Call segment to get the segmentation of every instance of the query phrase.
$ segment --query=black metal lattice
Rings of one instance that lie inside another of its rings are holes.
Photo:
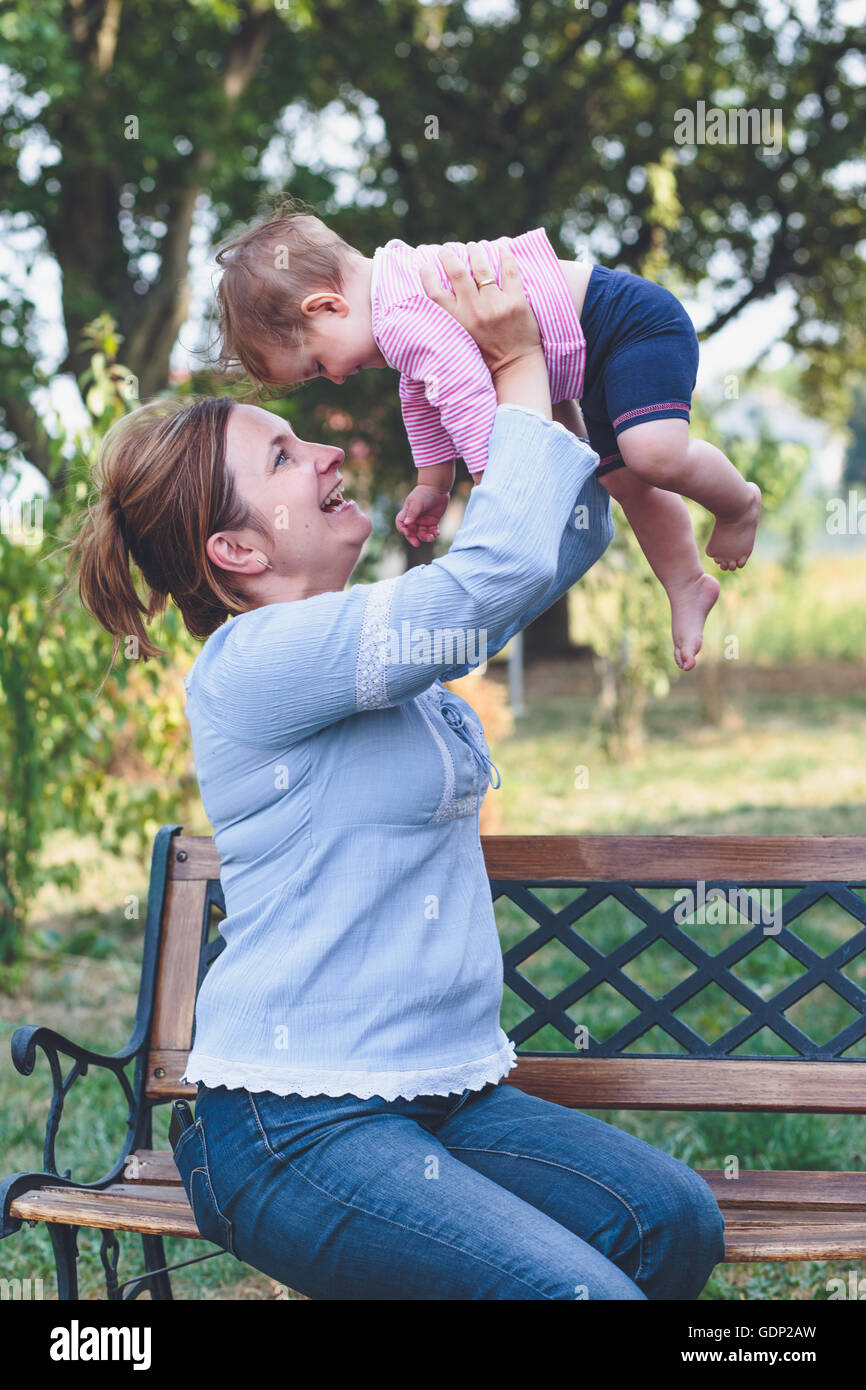
[[[781,906],[781,928],[772,934],[774,942],[802,967],[805,972],[767,999],[732,973],[732,969],[765,942],[765,924],[755,923],[716,954],[708,951],[675,921],[675,905],[661,911],[629,883],[617,882],[587,884],[576,881],[533,880],[523,884],[491,879],[492,899],[508,898],[538,926],[504,952],[504,982],[532,1011],[508,1032],[517,1047],[550,1024],[574,1047],[575,1021],[565,1011],[603,983],[611,987],[639,1012],[603,1042],[589,1034],[584,1055],[607,1057],[619,1055],[655,1026],[695,1057],[751,1060],[768,1054],[731,1052],[766,1027],[805,1060],[830,1060],[838,1058],[866,1035],[866,991],[842,972],[866,947],[866,900],[839,882],[738,884],[717,880],[702,885],[707,897],[714,888],[727,893],[751,889],[799,889]],[[858,1016],[826,1042],[818,1043],[785,1016],[785,1011],[824,984],[856,1010]],[[713,983],[748,1011],[746,1016],[713,1041],[707,1041],[674,1012]],[[657,999],[622,970],[657,942],[665,942],[694,966],[694,971]],[[852,918],[852,937],[825,955],[820,954],[792,930],[791,923],[826,896]],[[550,998],[523,976],[518,967],[549,944],[558,941],[587,968]],[[615,899],[643,926],[609,953],[600,952],[579,930],[581,920],[607,899]],[[566,905],[554,911],[529,890],[533,887],[578,890]],[[653,883],[652,888],[689,888],[697,895],[698,883]],[[641,1057],[683,1057],[681,1052],[639,1052]]]

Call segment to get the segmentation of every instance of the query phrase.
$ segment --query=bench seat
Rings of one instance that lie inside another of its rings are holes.
[[[734,1182],[717,1170],[697,1170],[713,1191],[726,1220],[726,1262],[849,1259],[866,1259],[866,1172],[743,1170]],[[17,1198],[11,1205],[11,1215],[26,1220],[201,1239],[170,1150],[139,1150],[135,1155],[139,1177],[97,1191],[44,1187]]]

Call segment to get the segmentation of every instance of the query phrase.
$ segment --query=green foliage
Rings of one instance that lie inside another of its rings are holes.
[[[118,322],[143,398],[165,387],[172,344],[187,308],[185,277],[194,209],[206,203],[215,239],[254,215],[277,184],[311,202],[366,254],[394,235],[412,242],[513,233],[544,224],[563,255],[586,240],[605,262],[655,273],[662,263],[692,286],[710,275],[729,301],[708,332],[786,284],[795,290],[788,340],[807,361],[812,400],[839,412],[845,391],[866,365],[866,275],[859,250],[863,189],[859,162],[864,91],[851,60],[860,36],[828,7],[787,13],[783,35],[762,0],[712,0],[686,11],[672,0],[644,7],[631,0],[602,0],[584,9],[567,0],[481,12],[467,3],[423,4],[415,0],[336,0],[278,5],[271,0],[141,0],[136,5],[80,7],[57,0],[8,0],[0,17],[0,60],[13,71],[1,120],[0,200],[20,228],[35,227],[60,268],[69,353],[65,367],[79,374],[88,363],[78,348],[82,325],[106,308]],[[38,422],[24,407],[32,390],[36,349],[32,305],[9,288],[1,308],[5,421],[42,467]],[[747,143],[681,146],[674,139],[677,111],[698,101],[785,111],[782,149]],[[373,429],[382,439],[373,461],[376,488],[396,503],[409,463],[395,400]],[[298,405],[306,419],[337,391],[360,431],[387,392],[378,374],[365,373],[342,388],[317,384]],[[358,129],[343,171],[323,154],[317,117],[324,110],[358,115]],[[21,168],[21,149],[30,142],[44,151],[34,171]]]
[[[121,417],[126,408],[138,404],[138,381],[129,369],[117,361],[117,354],[122,338],[111,315],[103,313],[85,327],[82,337],[82,346],[91,351],[90,363],[79,379],[85,405],[100,434],[104,433],[114,420]]]
[[[59,827],[94,833],[119,850],[129,835],[144,856],[156,827],[180,814],[195,792],[183,710],[180,662],[190,665],[195,646],[172,609],[157,638],[169,653],[163,662],[145,664],[122,659],[98,694],[110,661],[111,641],[83,609],[75,586],[65,587],[65,547],[74,535],[89,488],[89,472],[105,429],[127,405],[126,370],[111,361],[117,345],[113,323],[107,318],[94,325],[90,343],[101,346],[94,354],[86,396],[96,419],[93,427],[72,437],[60,435],[51,442],[55,468],[65,467],[67,488],[19,508],[7,502],[3,519],[24,523],[0,527],[0,878],[0,963],[9,966],[18,955],[32,897],[43,881],[72,887],[79,873],[74,861],[46,867],[39,851]]]
[[[41,232],[19,264],[40,253],[52,254],[62,274],[63,313],[69,349],[64,368],[79,377],[88,364],[88,351],[78,349],[83,326],[107,309],[126,338],[128,360],[145,398],[166,386],[170,351],[188,309],[187,269],[192,223],[198,196],[206,194],[216,237],[235,219],[253,215],[266,184],[258,166],[288,101],[307,90],[316,73],[312,49],[298,39],[311,25],[311,7],[293,2],[290,10],[266,0],[239,4],[218,0],[142,0],[134,5],[79,7],[60,0],[10,0],[0,16],[0,61],[13,70],[0,120],[0,202],[20,229],[31,226]],[[7,334],[6,350],[23,373],[37,354],[32,333]],[[21,170],[20,153],[35,138],[45,153],[35,178]],[[300,174],[298,192],[310,196],[324,196],[333,186],[325,178]],[[9,289],[9,308],[28,315],[28,301]],[[20,435],[14,416],[3,400],[9,424]]]
[[[758,665],[783,667],[797,662],[831,666],[833,662],[860,663],[866,650],[866,611],[863,604],[863,588],[866,577],[864,557],[855,553],[824,555],[803,566],[801,550],[796,568],[787,557],[781,567],[766,567],[762,581],[738,621],[742,656]]]
[[[60,268],[69,355],[63,367],[78,374],[94,428],[87,440],[53,440],[31,403],[40,383],[38,321],[26,293],[7,288],[0,301],[0,405],[7,427],[58,494],[74,489],[46,519],[62,533],[99,434],[134,398],[117,358],[120,343],[142,398],[164,388],[172,343],[187,311],[186,273],[193,211],[203,197],[217,238],[256,213],[270,186],[260,163],[266,149],[283,169],[274,179],[315,204],[341,234],[367,254],[393,235],[414,242],[499,234],[544,224],[563,255],[587,241],[605,262],[638,269],[679,291],[711,274],[730,302],[708,331],[785,284],[796,290],[789,340],[808,364],[807,389],[825,413],[839,410],[849,381],[863,367],[866,276],[857,251],[863,189],[854,163],[864,94],[847,62],[857,36],[825,6],[811,19],[789,14],[785,44],[760,0],[712,0],[687,16],[667,0],[652,8],[615,0],[583,10],[567,0],[481,17],[467,5],[382,0],[373,26],[366,0],[277,5],[268,0],[150,0],[114,9],[12,0],[0,16],[0,59],[13,70],[1,123],[0,196],[17,229],[35,227]],[[611,550],[583,586],[585,629],[600,650],[612,691],[610,739],[637,739],[646,697],[666,688],[672,669],[666,603],[626,525],[621,524]],[[320,382],[276,405],[302,435],[346,445],[349,487],[388,522],[410,476],[411,462],[393,382],[367,371],[341,388]],[[785,109],[785,139],[779,152],[750,144],[676,146],[675,112],[698,102]],[[10,549],[4,536],[6,623],[24,665],[59,569],[48,554]],[[360,119],[353,154],[360,186],[348,203],[314,139],[306,165],[291,132],[335,103]],[[769,510],[792,484],[790,461],[769,439],[728,447],[742,472],[760,482]],[[64,634],[87,643],[91,670],[52,654],[64,693],[84,699],[99,663],[92,624],[67,596],[57,608]],[[727,577],[713,618],[733,632],[751,583],[749,572]],[[21,857],[38,831],[24,756],[17,770]],[[25,694],[7,677],[8,742],[37,737],[18,726]],[[161,768],[175,715],[145,723]],[[393,538],[371,540],[355,578],[366,578]],[[119,673],[104,689],[125,741]],[[34,137],[49,154],[25,174],[20,151]],[[186,639],[172,610],[164,636],[180,659]],[[3,876],[16,903],[26,896],[26,868]],[[154,698],[152,671],[136,673],[138,699]],[[714,437],[696,409],[694,433]],[[139,783],[139,810],[156,794]],[[702,547],[709,523],[695,512]],[[800,553],[792,520],[791,557]],[[166,661],[163,694],[172,686]]]

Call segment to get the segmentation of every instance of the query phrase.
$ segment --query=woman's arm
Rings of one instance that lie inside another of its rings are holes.
[[[491,355],[493,380],[505,399],[497,409],[483,486],[472,490],[462,525],[447,555],[388,580],[292,602],[267,605],[234,618],[212,636],[192,671],[189,690],[210,722],[234,742],[281,750],[334,722],[366,710],[389,707],[413,698],[461,662],[461,646],[470,658],[491,635],[507,630],[532,604],[542,602],[559,573],[562,536],[578,493],[597,465],[597,454],[550,419],[549,387],[536,323],[518,281],[506,272],[502,290],[455,278],[456,302],[474,323],[480,347]],[[608,539],[599,534],[582,542],[603,551]]]
[[[488,658],[499,652],[513,635],[524,629],[573,586],[602,555],[613,538],[614,529],[608,492],[594,472],[585,482],[575,502],[572,516],[562,531],[556,574],[551,584],[543,594],[504,626],[488,634],[486,653]],[[465,661],[438,677],[443,681],[450,681],[466,675],[478,663]]]
[[[576,400],[564,400],[553,406],[553,418],[567,428],[578,437],[588,439],[588,431],[579,405]]]

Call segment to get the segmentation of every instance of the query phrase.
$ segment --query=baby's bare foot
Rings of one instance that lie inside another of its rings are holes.
[[[695,667],[695,659],[702,645],[703,631],[706,618],[719,596],[720,585],[717,579],[705,573],[680,588],[669,590],[672,619],[672,634],[677,665],[685,672]]]
[[[761,492],[757,484],[749,481],[750,498],[746,506],[735,516],[717,517],[715,526],[706,548],[706,553],[724,570],[734,570],[745,565],[753,548],[761,509]]]

